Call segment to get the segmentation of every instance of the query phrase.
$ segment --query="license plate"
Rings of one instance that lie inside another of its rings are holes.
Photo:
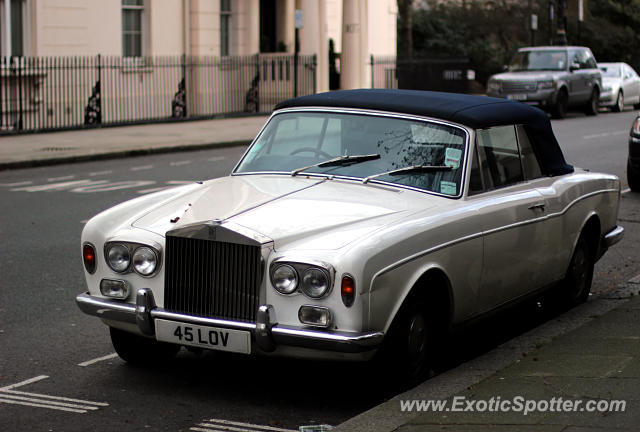
[[[251,353],[251,342],[250,333],[245,331],[181,323],[162,319],[155,319],[156,337],[157,340],[176,344],[194,346],[202,348],[247,354]]]
[[[509,94],[511,95],[507,95],[507,99],[512,100],[523,101],[527,100],[527,95],[525,94]]]

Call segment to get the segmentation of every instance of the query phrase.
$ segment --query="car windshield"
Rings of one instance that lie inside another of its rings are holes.
[[[620,77],[621,75],[621,68],[618,66],[610,66],[600,65],[599,68],[601,70],[603,78],[604,77]]]
[[[429,121],[412,120],[390,116],[336,112],[285,112],[273,116],[257,139],[240,162],[233,174],[260,173],[272,173],[292,175],[327,175],[362,180],[372,183],[378,182],[388,183],[415,188],[449,196],[459,196],[462,188],[463,168],[467,148],[466,131],[462,128]],[[348,159],[348,163],[323,163],[342,156],[359,156]],[[390,173],[398,170],[413,166],[433,167],[429,169],[413,169]],[[444,166],[448,169],[432,169]]]
[[[532,51],[518,51],[510,63],[509,70],[512,71],[528,71],[551,70],[566,70],[567,66],[567,55],[566,51],[560,50],[536,50]]]

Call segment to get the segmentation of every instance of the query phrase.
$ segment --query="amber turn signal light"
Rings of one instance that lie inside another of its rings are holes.
[[[83,260],[86,271],[91,274],[95,273],[96,267],[96,258],[95,249],[92,244],[88,244],[83,245]]]
[[[354,278],[350,275],[345,275],[342,277],[341,288],[341,294],[343,303],[347,307],[351,307],[355,300],[355,294],[356,290]]]

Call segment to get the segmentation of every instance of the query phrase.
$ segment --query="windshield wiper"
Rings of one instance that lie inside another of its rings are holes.
[[[406,173],[411,172],[425,172],[444,171],[448,171],[452,170],[452,166],[446,166],[418,165],[414,165],[393,170],[369,176],[363,179],[361,183],[366,184],[372,179],[386,175],[394,175]]]
[[[341,156],[325,161],[315,164],[296,169],[291,172],[291,176],[295,176],[300,173],[310,168],[316,167],[335,166],[343,166],[362,162],[370,160],[378,159],[381,157],[380,154],[370,154],[368,155],[354,155],[350,156],[346,155]]]

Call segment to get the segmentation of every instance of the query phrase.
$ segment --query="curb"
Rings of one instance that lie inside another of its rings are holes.
[[[40,159],[9,162],[0,162],[0,171],[56,165],[62,164],[115,159],[129,157],[135,157],[178,152],[204,150],[209,149],[250,145],[251,140],[239,140],[235,141],[197,144],[185,144],[162,147],[117,151],[104,153],[90,154],[86,154],[74,156],[63,156]]]
[[[447,399],[464,390],[494,375],[522,358],[523,354],[528,354],[561,335],[581,327],[602,315],[626,303],[635,296],[640,295],[640,274],[614,289],[567,311],[535,328],[508,341],[484,354],[430,379],[408,391],[397,395],[385,402],[338,425],[333,431],[368,432],[392,432],[411,421],[418,413],[409,414],[400,411],[400,400]]]

